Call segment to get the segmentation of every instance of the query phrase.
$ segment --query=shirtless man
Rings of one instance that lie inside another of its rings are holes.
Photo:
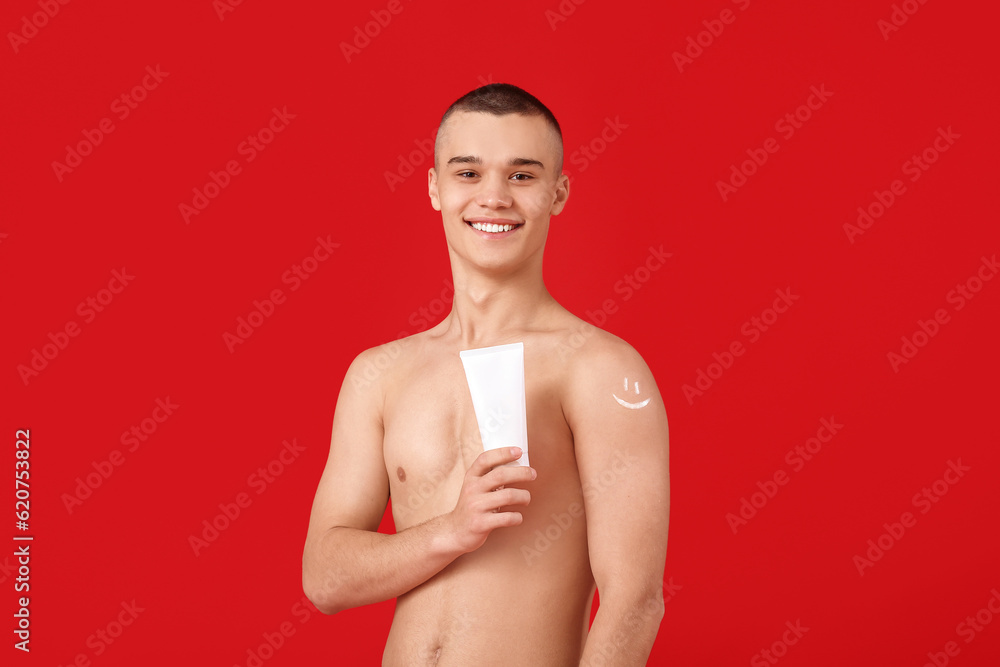
[[[550,296],[543,282],[543,251],[551,216],[561,213],[569,194],[568,177],[562,173],[562,137],[557,121],[539,100],[510,84],[490,84],[461,97],[442,118],[429,177],[429,196],[434,209],[441,212],[455,286],[452,309],[441,323],[427,331],[360,353],[346,372],[335,412],[330,453],[314,500],[303,557],[303,584],[309,599],[325,614],[397,597],[382,664],[386,666],[435,665],[442,667],[493,666],[645,665],[663,614],[663,582],[669,514],[668,425],[663,403],[647,365],[630,344],[573,316]],[[518,460],[520,449],[484,450],[459,351],[523,341],[530,467],[502,465]],[[376,532],[390,497],[396,534]],[[588,632],[595,585],[600,594],[600,608]],[[498,225],[514,225],[507,231],[490,231]]]

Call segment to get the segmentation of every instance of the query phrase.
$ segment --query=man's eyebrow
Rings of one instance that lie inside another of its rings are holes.
[[[463,155],[465,156],[457,156],[453,157],[448,160],[447,164],[473,164],[482,165],[482,160],[477,156]]]
[[[446,164],[471,164],[482,165],[483,161],[479,156],[465,155],[451,157]],[[518,158],[511,158],[508,162],[509,166],[536,166],[544,170],[544,164],[538,160],[530,158],[516,157]]]
[[[536,166],[542,169],[544,169],[543,163],[537,160],[529,158],[512,158],[509,162],[510,166]]]

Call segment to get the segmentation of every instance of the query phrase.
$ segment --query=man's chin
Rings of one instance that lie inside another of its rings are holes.
[[[531,263],[531,257],[543,250],[544,245],[534,252],[530,252],[521,244],[505,247],[483,248],[481,244],[475,244],[471,247],[466,243],[457,250],[450,244],[449,249],[452,256],[452,264],[454,269],[456,260],[467,269],[494,277],[514,274],[519,272]]]

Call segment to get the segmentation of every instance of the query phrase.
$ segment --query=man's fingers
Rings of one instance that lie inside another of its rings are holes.
[[[481,477],[490,471],[494,467],[515,461],[521,456],[521,449],[517,447],[503,447],[497,449],[487,450],[480,454],[473,463],[469,470],[471,474]]]
[[[536,473],[533,468],[524,466],[500,466],[484,475],[483,479],[491,489],[498,488],[508,485],[530,482],[536,478]]]
[[[497,528],[517,526],[523,522],[523,515],[519,512],[499,512],[486,515],[487,519],[487,529],[491,531]]]
[[[505,488],[488,494],[482,506],[485,511],[495,511],[502,507],[513,505],[526,505],[530,503],[530,494],[527,490],[515,488]]]

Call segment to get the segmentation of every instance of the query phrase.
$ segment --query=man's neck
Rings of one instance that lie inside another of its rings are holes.
[[[488,274],[475,269],[453,265],[453,273],[455,293],[451,311],[442,323],[448,336],[457,339],[465,350],[513,342],[521,337],[525,331],[538,328],[542,320],[556,303],[547,290],[542,279],[540,267],[535,268],[527,267],[514,273]]]

